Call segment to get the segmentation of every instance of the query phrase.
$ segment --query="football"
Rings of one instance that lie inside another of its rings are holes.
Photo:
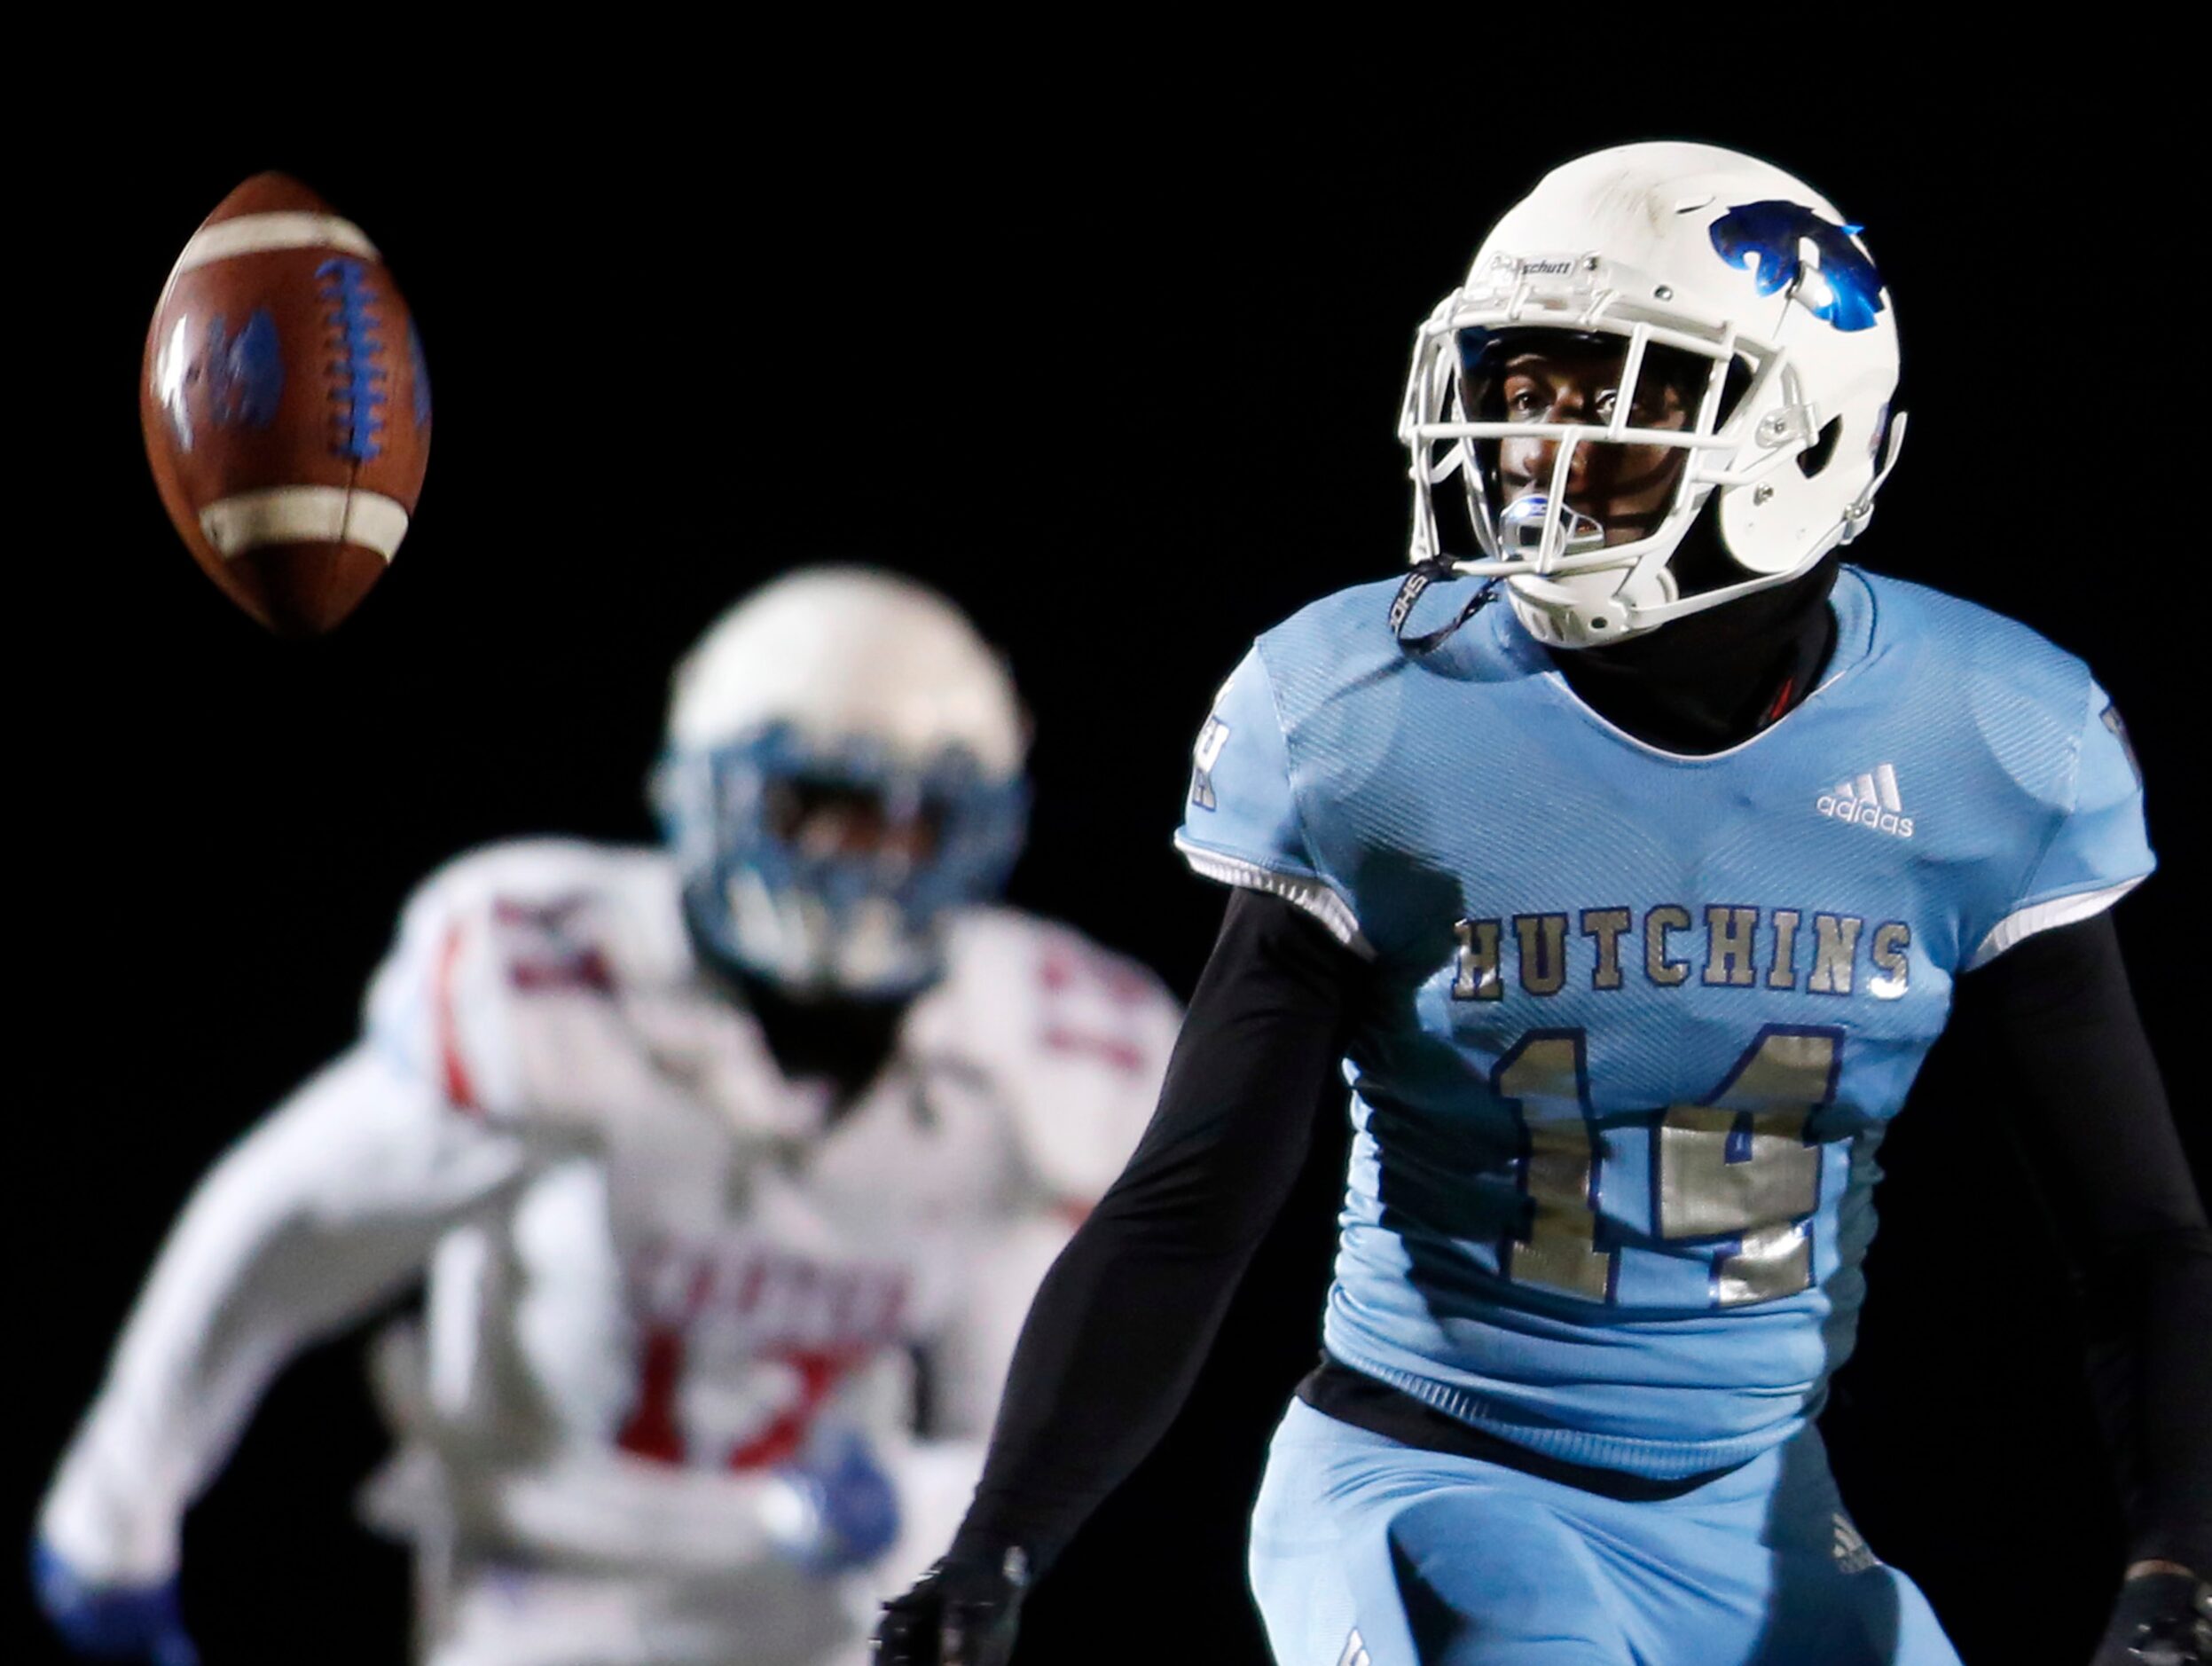
[[[199,565],[247,613],[283,636],[318,635],[341,622],[388,568],[412,520],[425,476],[431,420],[430,385],[419,338],[406,305],[368,237],[302,185],[279,173],[251,177],[216,207],[186,245],[168,280],[148,331],[141,389],[142,427],[153,475],[169,518]]]

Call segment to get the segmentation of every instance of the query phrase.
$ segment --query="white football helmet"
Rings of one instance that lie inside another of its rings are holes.
[[[723,615],[678,668],[654,798],[683,872],[691,925],[718,952],[798,995],[896,996],[917,989],[937,975],[945,916],[954,907],[997,895],[1020,851],[1026,823],[1026,723],[1006,667],[949,601],[914,581],[863,568],[804,570],[770,584]]]
[[[1588,154],[1551,171],[1487,236],[1466,279],[1420,327],[1400,425],[1415,483],[1411,558],[1502,580],[1518,618],[1541,642],[1567,648],[1606,644],[1794,577],[1864,528],[1901,444],[1905,418],[1888,413],[1899,371],[1894,313],[1855,227],[1799,180],[1755,158],[1706,145],[1645,142]],[[1570,503],[1572,470],[1608,454],[1616,459],[1684,454],[1670,494],[1642,518],[1609,530]],[[1547,347],[1611,356],[1609,397],[1565,413],[1502,390],[1509,355]],[[1742,578],[1684,594],[1668,563],[1709,497],[1717,497],[1718,535]],[[1445,550],[1434,487],[1459,475],[1479,554]],[[1499,458],[1539,458],[1548,478],[1508,480]]]

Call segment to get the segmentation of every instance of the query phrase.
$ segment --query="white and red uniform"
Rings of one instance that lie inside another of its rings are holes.
[[[539,841],[492,847],[454,862],[417,893],[369,997],[364,1038],[266,1119],[203,1182],[163,1253],[42,1514],[42,1530],[87,1578],[145,1583],[174,1572],[181,1514],[227,1455],[269,1378],[302,1345],[353,1320],[428,1269],[431,1297],[420,1348],[387,1348],[386,1394],[409,1439],[371,1497],[379,1519],[404,1521],[424,1547],[424,1653],[440,1665],[665,1661],[826,1662],[862,1658],[875,1597],[903,1587],[945,1540],[965,1505],[1015,1338],[1035,1285],[1083,1207],[1116,1175],[1149,1115],[1181,1015],[1152,975],[1064,927],[996,908],[954,916],[943,978],[912,1003],[879,1076],[834,1120],[828,1084],[783,1077],[753,1019],[698,964],[680,920],[676,869],[660,852]],[[810,1578],[775,1552],[770,1533],[790,1503],[773,1473],[836,1430],[864,1432],[898,1486],[906,1526],[898,1545],[863,1577]],[[913,1349],[927,1361],[927,1438],[913,1435]]]

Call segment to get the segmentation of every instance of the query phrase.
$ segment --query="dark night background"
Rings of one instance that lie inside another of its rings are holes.
[[[345,1041],[402,899],[441,860],[477,842],[543,830],[639,840],[667,668],[723,603],[792,562],[858,557],[898,566],[947,589],[1008,651],[1038,723],[1035,829],[1013,897],[1145,959],[1187,994],[1221,908],[1170,850],[1195,727],[1251,635],[1324,591],[1393,572],[1402,560],[1407,501],[1393,423],[1414,326],[1460,277],[1486,224],[1557,159],[1631,138],[1700,138],[1769,154],[1861,219],[1900,313],[1912,434],[1859,559],[2010,612],[2090,660],[2131,722],[2165,871],[2116,916],[2201,1177],[2208,1144],[2187,1053],[2201,1002],[2204,881],[2185,799],[2202,764],[2180,703],[2176,609],[2157,582],[2202,561],[2196,533],[2165,518],[2177,483],[2140,435],[2201,380],[2195,344],[2113,353],[2086,326],[2161,272],[2151,221],[2135,95],[2049,66],[1960,81],[1839,72],[1723,82],[1667,69],[1651,98],[1424,77],[1290,68],[1253,55],[1145,72],[1007,36],[992,51],[1036,52],[994,79],[951,41],[918,42],[896,80],[835,60],[639,38],[627,61],[491,68],[378,98],[197,82],[189,120],[146,87],[82,92],[16,202],[45,274],[25,326],[39,413],[10,625],[19,671],[28,1024],[9,1222],[20,1301],[4,1532],[17,1544],[140,1277],[194,1179],[267,1106]],[[2084,1660],[2118,1572],[2118,1529],[2075,1368],[2067,1279],[2008,1144],[2003,1066],[1965,1030],[1939,1047],[1892,1142],[1864,1339],[1827,1424],[1839,1477],[1872,1545],[1921,1582],[1972,1663]],[[144,464],[134,394],[145,327],[169,264],[201,217],[243,177],[269,166],[299,174],[377,240],[420,321],[439,403],[426,497],[396,567],[333,638],[276,642],[217,594],[169,532]],[[1025,1659],[1264,1660],[1242,1577],[1243,1519],[1274,1417],[1315,1344],[1340,1156],[1326,1151],[1261,1258],[1182,1422],[1037,1594]],[[185,1607],[210,1663],[396,1662],[404,1651],[405,1561],[353,1525],[349,1497],[380,1450],[356,1334],[314,1351],[283,1378],[186,1532]],[[10,1634],[34,1625],[19,1581],[6,1597]],[[1610,78],[1645,49],[1613,39]]]

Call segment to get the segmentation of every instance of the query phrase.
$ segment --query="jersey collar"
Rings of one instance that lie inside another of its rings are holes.
[[[1683,754],[1654,746],[1621,729],[1590,708],[1575,694],[1544,649],[1529,636],[1508,607],[1484,609],[1492,643],[1526,673],[1544,682],[1552,697],[1589,726],[1639,753],[1673,764],[1700,766],[1734,758],[1822,705],[1823,696],[1874,657],[1878,644],[1878,608],[1872,589],[1859,569],[1847,564],[1839,570],[1827,602],[1837,621],[1836,640],[1820,681],[1813,692],[1779,719],[1731,747],[1711,753]]]

